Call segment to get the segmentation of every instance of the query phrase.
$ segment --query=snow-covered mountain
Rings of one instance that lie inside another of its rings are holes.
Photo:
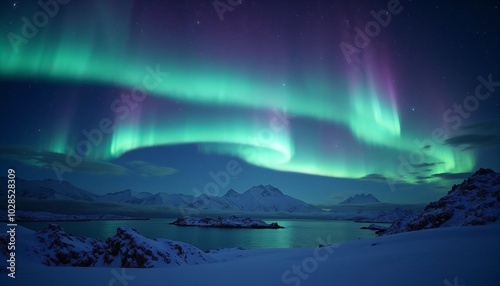
[[[447,195],[443,197],[438,201],[429,203],[422,212],[401,219],[395,222],[386,230],[385,234],[390,234],[424,229],[455,226],[482,225],[500,220],[500,173],[497,173],[490,169],[484,169],[482,168],[477,171],[469,178],[465,180],[459,185],[454,185]]]
[[[278,189],[270,185],[260,185],[253,187],[241,194],[231,189],[222,196],[220,197],[216,197],[204,195],[197,197],[191,206],[192,206],[198,209],[209,210],[241,211],[246,212],[306,212],[317,211],[317,209],[302,201],[284,194]]]
[[[83,189],[77,187],[66,181],[61,181],[49,179],[43,180],[36,180],[30,181],[19,178],[16,178],[16,195],[20,197],[38,199],[66,199],[90,201],[94,201],[97,197],[97,195]]]
[[[34,199],[57,199],[125,203],[139,205],[145,205],[168,206],[180,209],[190,209],[216,211],[247,212],[307,212],[318,211],[320,210],[300,200],[284,194],[278,189],[270,185],[265,186],[261,185],[253,187],[241,194],[231,189],[225,194],[221,196],[210,196],[203,194],[197,197],[192,195],[176,194],[170,194],[162,192],[155,193],[143,192],[135,194],[129,189],[121,191],[99,195],[93,193],[79,188],[66,181],[48,180],[40,180],[28,181],[17,178],[17,193],[18,197]]]
[[[352,196],[341,202],[339,203],[342,204],[367,204],[380,203],[380,201],[371,194],[356,194],[354,197]]]
[[[62,228],[55,224],[50,224],[48,227],[36,232],[17,226],[19,236],[16,241],[17,245],[23,245],[18,251],[29,257],[32,262],[50,266],[64,266],[130,268],[174,267],[184,265],[194,265],[215,262],[214,258],[210,257],[201,250],[189,244],[165,239],[150,239],[140,235],[134,228],[118,228],[116,235],[109,238],[104,242],[93,238],[79,237],[66,233]],[[0,254],[6,261],[8,237],[3,234],[0,238]]]

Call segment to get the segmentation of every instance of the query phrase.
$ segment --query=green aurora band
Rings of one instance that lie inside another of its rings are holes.
[[[147,92],[157,100],[176,100],[205,109],[214,108],[217,114],[185,114],[173,122],[169,115],[145,116],[147,109],[123,120],[117,120],[114,131],[88,158],[100,160],[109,160],[136,149],[163,145],[200,144],[200,151],[237,156],[251,164],[276,170],[342,178],[358,178],[379,174],[409,183],[438,180],[429,174],[468,172],[474,167],[475,157],[471,151],[456,150],[448,145],[434,144],[431,150],[423,150],[423,146],[417,146],[414,141],[431,136],[402,131],[395,98],[397,98],[394,88],[380,85],[381,79],[374,78],[375,71],[368,68],[364,70],[366,78],[351,76],[334,79],[328,78],[322,70],[314,68],[296,83],[291,77],[287,86],[261,74],[258,70],[242,63],[220,66],[208,61],[194,61],[187,55],[182,58],[151,52],[137,44],[132,47],[126,44],[127,30],[122,31],[112,40],[104,40],[101,24],[83,28],[84,35],[75,36],[68,30],[40,33],[16,53],[8,41],[2,41],[0,57],[0,75],[5,78],[19,80],[42,79],[42,80],[117,85],[129,88],[142,87],[147,65],[170,73],[156,89]],[[55,136],[37,144],[43,151],[66,153],[66,146],[75,146],[80,134],[67,127],[52,131]],[[324,143],[322,130],[298,128],[296,122],[302,119],[323,123],[333,139],[347,140],[349,146],[337,151]],[[436,163],[427,171],[412,172],[401,168],[401,157],[415,164]],[[278,124],[273,110],[283,110],[283,106],[292,118]],[[225,116],[223,110],[242,109],[241,115]],[[73,20],[63,19],[66,25],[76,25]],[[276,68],[276,73],[286,78],[285,72]],[[429,176],[423,179],[423,172]]]

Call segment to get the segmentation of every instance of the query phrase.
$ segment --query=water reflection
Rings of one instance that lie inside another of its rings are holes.
[[[85,236],[97,238],[103,240],[115,234],[118,227],[133,227],[142,235],[151,238],[165,238],[189,243],[204,250],[209,249],[231,247],[258,248],[316,247],[318,243],[317,238],[325,238],[330,235],[332,242],[338,242],[376,236],[373,231],[360,229],[359,227],[369,225],[347,221],[302,219],[264,220],[268,222],[277,222],[286,228],[282,229],[227,229],[192,227],[181,227],[167,224],[176,219],[152,219],[143,221],[129,221],[125,220],[107,221],[56,222],[67,232],[79,236]],[[39,230],[47,226],[48,222],[25,222],[19,224],[34,230]]]

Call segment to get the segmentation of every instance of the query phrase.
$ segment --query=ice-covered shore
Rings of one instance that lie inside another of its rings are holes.
[[[16,256],[16,279],[9,278],[5,269],[6,253],[2,247],[0,279],[0,285],[33,285],[35,280],[37,285],[218,285],[410,285],[496,285],[500,279],[500,272],[496,271],[500,265],[500,248],[498,244],[500,237],[500,223],[481,226],[464,226],[424,230],[346,242],[329,245],[331,237],[316,238],[325,242],[325,247],[309,248],[273,249],[257,249],[253,250],[229,249],[199,253],[196,249],[181,245],[183,252],[193,258],[192,263],[173,264],[151,268],[122,268],[118,262],[126,261],[135,255],[129,244],[124,248],[129,250],[127,255],[119,251],[113,257],[116,264],[97,264],[93,267],[49,267],[40,263],[40,257],[29,251],[32,245],[40,245],[35,232],[21,227],[17,227]],[[165,241],[140,239],[138,245],[142,245],[145,250],[141,254],[157,251],[148,247],[157,242],[160,247],[169,247]],[[88,245],[84,242],[60,236],[61,241],[78,245]],[[140,238],[136,233],[122,230],[122,235]],[[179,255],[177,247],[172,243],[173,248],[168,248],[169,253]],[[5,234],[8,229],[4,225],[0,225],[0,233]],[[124,246],[123,242],[112,245]]]

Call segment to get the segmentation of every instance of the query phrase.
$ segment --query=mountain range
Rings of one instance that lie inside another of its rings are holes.
[[[203,194],[199,196],[180,194],[170,194],[162,192],[155,193],[143,192],[135,194],[129,189],[121,191],[99,195],[77,187],[66,181],[59,181],[50,179],[29,181],[18,178],[16,182],[16,186],[17,196],[23,198],[48,200],[52,199],[84,201],[93,202],[107,202],[124,203],[137,205],[168,206],[183,209],[188,209],[218,211],[247,212],[312,212],[320,210],[300,200],[284,194],[279,189],[269,185],[261,185],[255,186],[246,191],[241,194],[232,189],[228,190],[223,196],[210,196]]]
[[[365,204],[380,203],[380,201],[371,194],[356,194],[355,196],[351,196],[345,200],[339,203],[342,204],[352,204],[350,205],[359,204]]]

